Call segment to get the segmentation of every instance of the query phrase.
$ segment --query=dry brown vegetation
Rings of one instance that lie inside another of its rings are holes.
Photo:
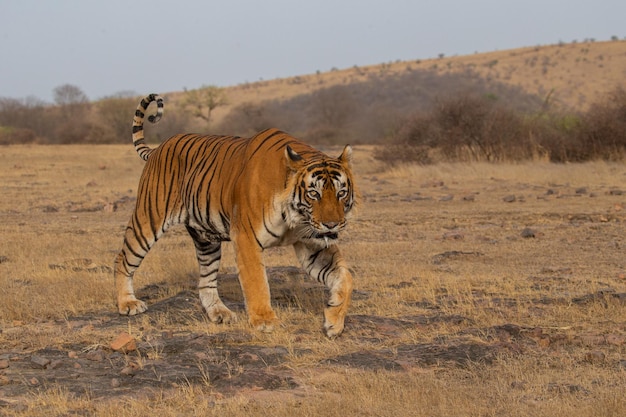
[[[243,320],[232,326],[211,325],[203,316],[195,289],[197,269],[192,242],[182,230],[172,230],[157,244],[136,275],[136,286],[150,307],[145,314],[130,318],[116,315],[111,266],[129,216],[142,164],[129,144],[89,146],[7,146],[2,149],[0,167],[0,414],[15,416],[84,415],[118,416],[243,415],[339,415],[626,416],[623,394],[626,383],[626,238],[626,167],[621,163],[603,162],[555,165],[546,163],[494,164],[443,164],[386,168],[373,159],[371,147],[355,147],[355,165],[362,196],[361,209],[340,242],[356,276],[355,298],[343,336],[330,341],[320,332],[324,291],[293,268],[295,257],[287,248],[267,251],[273,298],[283,325],[270,335],[254,332]],[[241,293],[236,282],[232,249],[226,243],[220,288],[228,305],[245,317]],[[125,354],[112,351],[109,344],[123,331],[137,339],[137,350]]]

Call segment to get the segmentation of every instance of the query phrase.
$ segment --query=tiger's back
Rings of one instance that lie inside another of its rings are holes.
[[[146,304],[135,298],[132,286],[132,276],[149,250],[172,224],[184,224],[194,242],[200,269],[199,289],[201,302],[212,320],[226,322],[235,320],[236,316],[222,303],[217,292],[217,282],[222,240],[232,240],[237,254],[237,261],[250,322],[259,329],[270,330],[277,319],[270,305],[269,289],[262,259],[263,250],[272,246],[292,244],[305,270],[331,289],[331,299],[325,314],[325,327],[329,337],[341,333],[352,288],[352,279],[336,245],[336,240],[354,203],[354,190],[350,165],[351,149],[347,147],[339,158],[331,158],[287,134],[276,129],[268,129],[249,139],[231,136],[175,135],[153,150],[145,144],[143,136],[143,119],[149,103],[157,100],[158,110],[155,120],[161,117],[163,106],[160,96],[150,95],[140,102],[133,123],[133,142],[138,153],[146,162],[139,184],[136,207],[126,230],[123,248],[116,258],[115,271],[119,311],[123,314],[137,314],[146,310]]]

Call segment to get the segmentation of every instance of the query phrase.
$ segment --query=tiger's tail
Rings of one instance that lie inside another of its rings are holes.
[[[144,137],[143,125],[146,111],[152,101],[156,101],[157,107],[157,111],[155,115],[150,115],[147,120],[152,123],[156,123],[161,119],[163,112],[163,97],[153,93],[143,98],[137,107],[133,120],[132,135],[133,143],[138,154],[144,161],[148,160],[149,155],[151,154],[152,150],[145,142]]]

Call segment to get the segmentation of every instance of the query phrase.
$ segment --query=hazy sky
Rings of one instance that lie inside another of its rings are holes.
[[[68,83],[80,87],[91,100],[129,90],[139,94],[197,88],[205,84],[224,86],[330,70],[392,61],[433,58],[442,53],[449,56],[587,39],[608,40],[612,37],[626,38],[626,0],[620,0],[352,0],[149,0],[0,0],[0,97],[24,98],[32,95],[51,103],[53,88]]]

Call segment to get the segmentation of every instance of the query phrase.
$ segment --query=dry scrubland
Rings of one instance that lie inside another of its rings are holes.
[[[197,268],[191,241],[180,228],[173,230],[155,246],[136,276],[136,287],[151,307],[146,314],[130,318],[116,315],[111,267],[133,204],[134,191],[142,165],[130,144],[125,146],[9,146],[0,154],[0,326],[0,414],[16,416],[87,415],[140,416],[158,412],[161,416],[196,415],[391,415],[625,416],[624,389],[626,385],[626,281],[625,244],[626,165],[605,163],[557,165],[534,163],[515,165],[453,164],[385,169],[373,161],[370,148],[356,148],[355,165],[362,196],[359,214],[341,240],[356,277],[355,297],[344,335],[335,340],[327,340],[320,330],[324,291],[316,284],[303,279],[288,248],[267,251],[274,301],[283,325],[271,334],[260,334],[247,327],[230,244],[226,244],[221,291],[226,302],[240,313],[240,323],[228,327],[206,322],[195,291]],[[137,340],[137,350],[125,354],[112,351],[109,344],[124,330]]]

